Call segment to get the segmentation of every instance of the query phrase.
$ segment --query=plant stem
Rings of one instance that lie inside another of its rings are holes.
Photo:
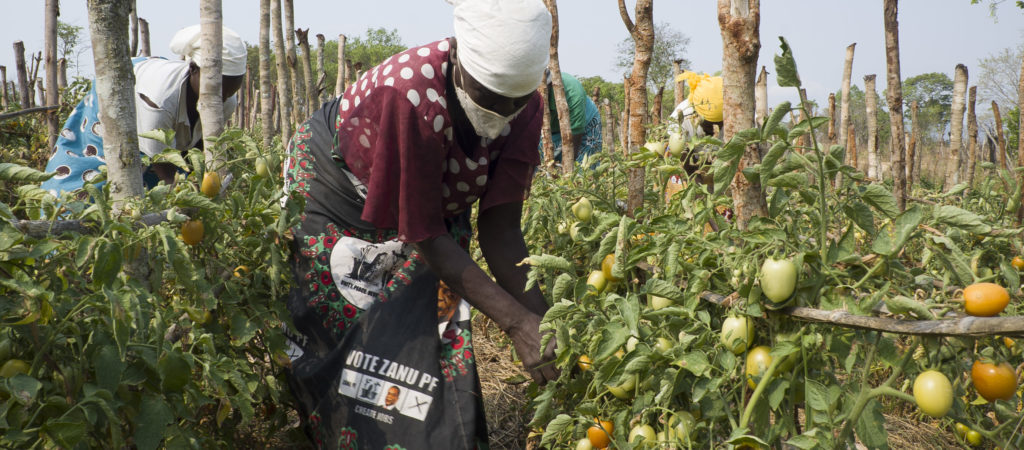
[[[883,257],[878,259],[874,265],[855,285],[851,286],[850,291],[856,291],[865,283],[869,280],[883,267],[886,262],[885,258]]]

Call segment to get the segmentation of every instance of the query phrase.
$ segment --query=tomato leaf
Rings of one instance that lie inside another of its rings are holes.
[[[65,448],[74,448],[86,435],[86,424],[78,421],[71,422],[63,421],[47,421],[41,428],[42,431],[55,441]]]
[[[780,124],[792,108],[790,102],[786,101],[779,104],[772,112],[766,120],[763,127],[761,135],[761,140],[766,140],[777,132],[776,131],[781,129]],[[785,145],[788,149],[788,143],[783,140],[774,146]]]
[[[892,225],[891,230],[886,229],[880,230],[872,244],[872,251],[881,255],[892,256],[902,249],[905,243],[916,230],[923,220],[924,216],[922,208],[918,205],[913,205],[900,215],[896,219]]]
[[[777,410],[785,398],[791,383],[787,380],[781,379],[775,379],[769,387],[768,398],[770,409]]]
[[[808,185],[808,178],[806,174],[799,172],[791,172],[775,177],[768,181],[767,185],[770,186],[782,188],[798,189]]]
[[[938,258],[955,277],[958,284],[964,286],[973,282],[973,274],[968,259],[961,249],[947,236],[928,235],[928,239],[944,248],[945,249],[934,252],[934,256]]]
[[[40,183],[49,179],[56,175],[56,172],[48,173],[37,170],[30,167],[12,163],[0,163],[0,181],[8,181],[18,183]]]
[[[935,208],[933,212],[933,218],[936,222],[944,224],[977,234],[987,234],[992,231],[992,227],[985,223],[982,217],[972,212],[950,205],[940,205]]]
[[[875,234],[874,216],[869,206],[864,203],[858,201],[854,201],[847,204],[843,207],[844,214],[849,218],[860,228],[869,234]]]
[[[629,294],[627,298],[612,294],[607,297],[614,301],[620,313],[622,321],[627,327],[629,331],[632,335],[639,335],[637,328],[639,321],[639,314],[640,308],[639,301],[635,294]]]
[[[860,197],[867,203],[890,218],[894,218],[900,214],[896,200],[891,192],[881,185],[877,184],[869,184],[860,188]]]
[[[541,441],[542,446],[549,447],[558,440],[558,437],[561,433],[574,424],[574,419],[570,416],[566,414],[560,414],[546,425]]]
[[[760,182],[762,185],[766,184],[776,164],[782,157],[789,148],[788,142],[782,141],[778,141],[772,146],[762,159],[761,164],[762,168],[760,172]]]
[[[556,277],[552,291],[552,300],[555,302],[559,302],[567,299],[566,294],[567,292],[571,292],[574,282],[574,278],[570,275],[566,273],[562,273]]]
[[[623,324],[615,322],[610,322],[601,330],[601,338],[595,358],[595,360],[602,360],[611,356],[624,345],[629,336],[629,333]]]
[[[792,50],[787,41],[784,37],[779,36],[780,43],[781,55],[775,55],[774,59],[777,83],[781,87],[799,87],[801,84]]]
[[[120,272],[123,260],[123,251],[119,243],[103,240],[97,247],[94,260],[92,274],[94,285],[101,286],[110,283],[117,275]]]
[[[124,370],[124,364],[121,359],[117,348],[110,345],[105,345],[99,349],[93,357],[93,361],[95,369],[97,385],[101,388],[112,392],[116,391],[121,379],[121,375]]]
[[[136,418],[136,426],[134,436],[136,446],[141,450],[155,450],[163,439],[166,427],[173,421],[174,417],[169,407],[162,398],[154,394],[146,394],[141,401],[140,410]]]
[[[696,351],[694,352],[690,352],[684,355],[681,362],[682,369],[683,368],[697,376],[704,376],[710,367],[706,354],[702,351]]]
[[[683,303],[684,297],[683,292],[673,283],[660,279],[653,278],[648,280],[644,288],[647,294],[667,298],[676,303]]]
[[[805,383],[806,389],[805,398],[809,406],[814,410],[820,412],[828,412],[830,408],[829,396],[827,388],[819,382],[814,380],[807,380]]]
[[[856,434],[863,445],[870,449],[881,449],[888,448],[888,434],[884,425],[885,419],[882,414],[880,405],[875,399],[871,399],[858,418],[855,427]]]
[[[1011,263],[1005,259],[1000,261],[1000,267],[1002,274],[1007,286],[1020,286],[1021,284],[1020,276],[1017,270],[1013,267]]]

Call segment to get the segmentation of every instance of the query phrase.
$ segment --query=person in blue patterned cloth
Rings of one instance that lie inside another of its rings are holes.
[[[170,45],[171,51],[185,59],[171,60],[160,57],[138,57],[132,59],[135,78],[136,124],[139,133],[152,130],[165,129],[175,130],[175,148],[183,152],[195,147],[202,148],[202,131],[197,108],[200,72],[197,62],[201,52],[199,44],[200,26],[194,25],[181,30],[173,38]],[[83,184],[100,174],[100,167],[105,165],[102,135],[102,125],[98,120],[98,102],[94,82],[93,87],[71,113],[64,124],[46,167],[46,172],[57,172],[54,177],[44,182],[41,187],[57,197],[68,192],[76,192],[84,199]],[[237,104],[236,93],[242,85],[246,71],[246,47],[238,34],[224,27],[223,36],[222,60],[224,111],[225,117],[230,116]],[[161,181],[173,183],[176,167],[169,163],[156,163],[147,168],[143,178],[149,188]],[[165,150],[163,142],[140,137],[139,146],[142,154],[153,156]]]
[[[526,371],[540,384],[556,378],[553,339],[542,349],[540,323],[549,306],[538,288],[525,289],[528,267],[518,265],[528,254],[521,228],[522,211],[539,158],[537,150],[543,115],[539,89],[549,53],[551,18],[542,0],[449,0],[453,5],[455,36],[397,53],[367,71],[337,98],[324,104],[291,138],[284,163],[285,189],[292,199],[305,197],[301,221],[292,231],[292,269],[295,282],[287,300],[291,366],[287,379],[309,438],[319,448],[400,449],[487,449],[487,432],[471,335],[470,306],[474,307],[507,333]],[[479,248],[494,279],[475,262],[468,250],[475,229]],[[479,210],[474,227],[470,219],[474,206]]]

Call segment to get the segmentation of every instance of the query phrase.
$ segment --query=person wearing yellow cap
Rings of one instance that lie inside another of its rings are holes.
[[[170,43],[170,50],[181,59],[168,59],[160,57],[138,57],[132,59],[135,80],[136,126],[139,133],[166,128],[175,131],[175,148],[183,152],[195,147],[202,148],[202,131],[197,108],[200,73],[197,61],[202,51],[199,44],[200,25],[193,25],[177,32]],[[99,175],[101,166],[105,165],[102,135],[102,125],[98,120],[98,98],[94,87],[76,107],[65,122],[46,167],[46,172],[56,172],[55,176],[40,186],[58,198],[62,193],[78,191],[88,181]],[[246,71],[246,47],[238,34],[224,27],[223,36],[222,61],[224,113],[228,117],[238,104],[235,94],[241,87]],[[142,179],[149,188],[161,181],[173,183],[176,167],[168,163],[157,163],[147,167]],[[139,145],[142,155],[153,156],[165,150],[163,142],[140,137]]]
[[[283,173],[289,202],[303,207],[300,222],[291,231],[292,274],[295,281],[286,301],[291,320],[286,331],[291,361],[288,382],[305,429],[314,446],[322,448],[405,448],[460,449],[487,448],[487,432],[471,331],[471,306],[488,317],[507,334],[528,374],[540,384],[557,378],[552,341],[541,347],[540,321],[549,307],[538,288],[525,289],[529,267],[518,265],[528,255],[521,227],[523,205],[540,159],[537,149],[544,116],[539,88],[549,55],[551,17],[542,0],[449,0],[453,7],[455,36],[417,46],[391,56],[365,72],[337,98],[325,103],[295,133],[287,147]],[[477,264],[468,249],[474,237],[491,275]]]

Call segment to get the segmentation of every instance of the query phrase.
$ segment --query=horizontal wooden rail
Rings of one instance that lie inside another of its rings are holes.
[[[40,112],[46,112],[59,109],[61,107],[57,105],[50,106],[43,106],[19,110],[8,113],[0,114],[0,121],[8,120],[19,116],[24,115]]]
[[[781,314],[805,321],[834,324],[842,327],[886,332],[906,335],[975,337],[994,336],[1024,336],[1024,316],[1003,317],[980,317],[970,316],[946,319],[928,320],[903,320],[892,318],[856,315],[842,310],[823,310],[805,307],[786,307],[778,310],[770,310],[769,313]],[[702,300],[726,306],[736,297],[728,297],[706,291],[699,296]]]
[[[19,220],[14,225],[25,234],[36,239],[44,238],[49,235],[58,236],[68,232],[83,234],[93,233],[95,224],[91,222],[76,220]],[[167,210],[143,215],[134,225],[135,228],[148,227],[167,221]],[[197,208],[184,208],[179,212],[190,217],[196,213]]]

